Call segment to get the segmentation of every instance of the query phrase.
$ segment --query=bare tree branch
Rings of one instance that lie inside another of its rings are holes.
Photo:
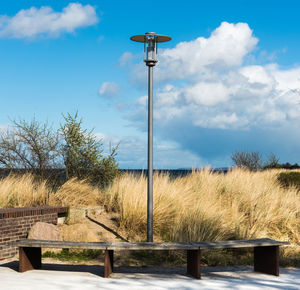
[[[7,168],[14,169],[27,169],[35,172],[43,176],[48,168],[49,169],[56,168],[60,163],[60,156],[61,154],[59,146],[59,138],[58,133],[52,130],[48,123],[41,124],[34,119],[30,122],[26,122],[25,120],[13,120],[13,128],[8,129],[7,131],[0,134],[0,164]]]

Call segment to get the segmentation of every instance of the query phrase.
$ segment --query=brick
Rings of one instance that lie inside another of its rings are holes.
[[[9,245],[10,242],[20,240],[26,238],[29,230],[37,221],[41,221],[54,224],[57,224],[58,213],[62,214],[68,212],[68,207],[52,207],[44,206],[42,207],[29,207],[25,208],[5,209],[0,209],[0,259],[2,259],[9,254],[14,256],[17,252],[17,248]]]

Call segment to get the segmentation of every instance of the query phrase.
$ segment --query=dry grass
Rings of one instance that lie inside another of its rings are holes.
[[[194,172],[189,176],[172,180],[166,175],[154,175],[154,229],[156,240],[189,241],[236,239],[268,237],[283,240],[289,240],[295,243],[300,243],[300,195],[295,188],[291,187],[286,189],[279,185],[276,178],[280,170],[274,170],[259,172],[252,172],[236,169],[226,174],[215,174],[208,169],[197,172]],[[137,177],[130,175],[123,175],[114,182],[110,188],[106,190],[106,202],[108,209],[120,212],[120,227],[131,233],[132,237],[137,233],[145,232],[146,226],[146,180],[145,176]]]
[[[281,170],[274,170],[259,172],[252,172],[236,169],[225,174],[214,174],[208,169],[196,172],[188,176],[171,180],[167,174],[154,175],[154,231],[156,240],[183,241],[190,241],[236,239],[267,237],[283,240],[289,240],[299,245],[300,241],[300,195],[295,187],[283,188],[277,183],[277,176]],[[77,208],[96,205],[100,203],[105,205],[109,211],[119,212],[120,231],[126,232],[131,239],[136,239],[140,236],[144,237],[146,229],[146,213],[147,179],[143,176],[137,177],[127,174],[123,175],[116,179],[110,187],[103,191],[90,185],[86,181],[70,180],[54,192],[47,185],[46,181],[37,181],[30,173],[22,176],[9,176],[0,181],[0,208],[46,205],[64,205]]]
[[[88,206],[94,206],[99,204],[102,195],[100,189],[91,185],[86,180],[78,180],[75,178],[71,179],[65,183],[55,192],[52,189],[47,183],[47,179],[42,181],[36,178],[31,174],[25,174],[23,175],[10,175],[6,178],[0,179],[0,208],[24,207],[29,206],[51,205],[58,206],[66,206],[78,208]]]
[[[56,193],[51,195],[50,198],[49,203],[52,205],[65,206],[74,207],[78,208],[88,206],[94,206],[98,204],[101,197],[101,193],[100,189],[91,185],[85,180],[80,180],[73,178],[66,182],[60,187]]]
[[[33,206],[44,205],[48,204],[49,196],[53,193],[51,189],[47,187],[46,181],[39,181],[35,180],[34,176],[30,174],[26,174],[21,176],[11,175],[5,178],[0,180],[0,208],[20,207]]]

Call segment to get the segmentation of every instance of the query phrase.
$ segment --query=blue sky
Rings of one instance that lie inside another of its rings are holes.
[[[281,162],[299,163],[300,128],[300,40],[299,1],[161,1],[37,1],[1,1],[0,6],[0,126],[4,131],[10,123],[9,118],[24,118],[30,121],[34,116],[42,122],[48,120],[57,129],[62,119],[62,113],[74,113],[78,110],[86,128],[95,128],[94,132],[107,149],[109,142],[120,144],[117,158],[121,168],[147,168],[146,106],[147,82],[146,67],[143,61],[143,45],[129,41],[130,36],[151,31],[172,36],[172,41],[159,45],[159,64],[155,67],[154,138],[154,168],[222,167],[231,165],[230,154],[236,150],[260,151],[264,156],[273,153],[279,157]]]

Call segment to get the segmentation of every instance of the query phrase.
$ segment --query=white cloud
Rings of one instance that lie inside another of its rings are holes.
[[[236,67],[241,65],[245,56],[256,46],[258,39],[252,35],[252,31],[246,23],[240,23],[234,24],[223,22],[211,35],[209,38],[200,37],[194,40],[190,41],[181,42],[171,49],[159,50],[159,64],[156,73],[156,77],[159,81],[178,80],[199,77],[204,77],[208,78],[212,75],[221,70]],[[133,72],[134,76],[140,82],[144,82],[144,64],[139,64]]]
[[[107,145],[109,145],[109,143],[113,144],[114,146],[120,142],[120,137],[117,136],[112,134],[107,134],[100,132],[96,132],[98,133],[94,133],[94,135],[98,141],[100,141]]]
[[[213,128],[224,129],[229,126],[230,126],[238,121],[238,119],[235,113],[230,114],[230,115],[222,113],[220,113],[220,114],[213,117],[208,121],[208,120],[203,119],[199,119],[199,120],[195,122],[195,125],[207,128]]]
[[[289,69],[283,69],[276,63],[260,65],[255,62],[255,57],[250,57],[257,49],[258,40],[246,23],[231,24],[224,21],[208,38],[200,37],[194,40],[182,42],[172,48],[159,50],[159,63],[155,70],[156,88],[154,102],[154,116],[156,124],[156,133],[160,138],[175,141],[182,146],[200,154],[216,155],[235,151],[240,143],[247,147],[253,145],[257,148],[272,148],[275,144],[285,149],[285,154],[293,154],[292,148],[297,143],[300,147],[300,138],[296,139],[294,131],[300,125],[300,66]],[[134,102],[135,111],[128,115],[133,125],[142,130],[146,131],[146,97],[144,96]],[[133,68],[131,77],[137,85],[147,81],[145,65],[141,62]],[[204,139],[211,142],[224,142],[224,148],[218,147],[214,153],[202,143]],[[249,58],[254,63],[249,64]],[[250,142],[249,137],[255,138]]]
[[[121,66],[124,66],[125,65],[134,58],[133,54],[129,52],[125,52],[120,58],[119,61]]]
[[[211,106],[226,102],[228,100],[229,96],[229,89],[220,82],[199,82],[195,84],[196,85],[186,87],[184,90],[185,100],[186,98],[187,103],[194,103],[198,105]]]
[[[33,39],[40,36],[47,37],[58,37],[63,33],[73,33],[76,29],[93,25],[99,21],[94,7],[90,5],[83,5],[79,3],[71,3],[63,9],[62,12],[55,12],[50,6],[44,6],[40,8],[32,7],[28,9],[22,9],[15,15],[11,17],[4,15],[0,15],[0,37],[14,38],[23,39],[21,38],[29,39]]]
[[[109,97],[116,97],[118,94],[120,90],[120,86],[116,83],[112,82],[103,82],[101,86],[98,91],[98,93],[100,96]]]
[[[231,24],[224,21],[208,38],[199,37],[195,40],[179,43],[173,48],[162,50],[159,55],[160,65],[155,73],[157,81],[161,86],[156,91],[154,116],[160,121],[171,126],[175,120],[189,120],[191,125],[204,128],[239,129],[245,130],[256,126],[267,129],[283,126],[290,122],[300,121],[300,91],[300,68],[285,70],[280,69],[277,64],[259,65],[244,65],[244,59],[255,50],[258,39],[252,35],[252,31],[246,23]],[[146,97],[144,96],[134,103],[140,106],[140,110],[145,110]],[[133,71],[135,73],[141,69],[139,64]],[[139,126],[140,122],[136,122],[136,117],[133,117],[135,126]],[[137,83],[142,74],[138,74],[136,78]],[[135,111],[141,116],[139,109]]]

